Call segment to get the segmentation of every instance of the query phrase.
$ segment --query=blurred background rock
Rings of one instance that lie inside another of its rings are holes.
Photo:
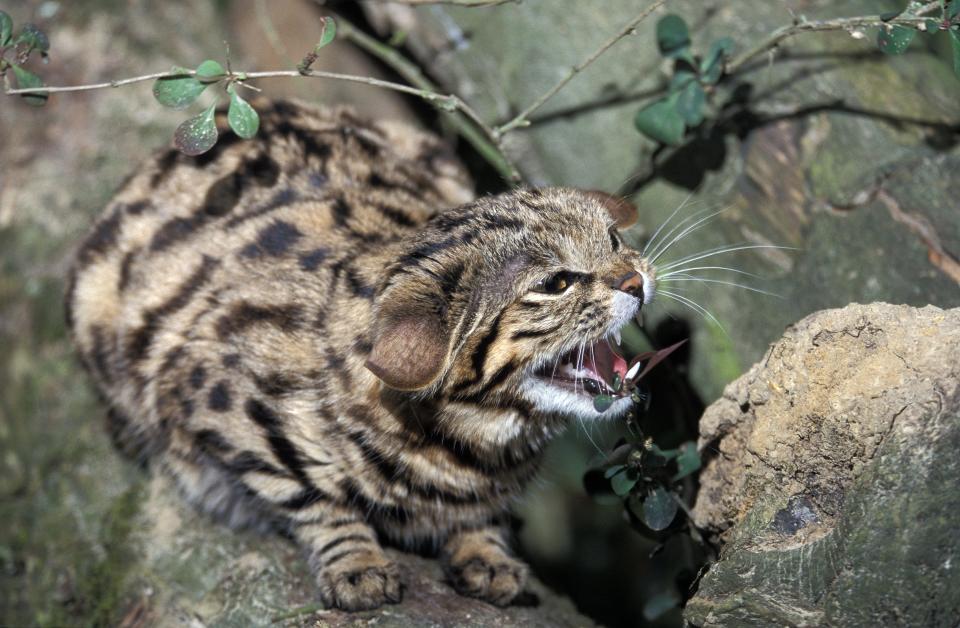
[[[663,152],[632,129],[633,114],[665,87],[666,75],[654,42],[654,15],[534,115],[534,126],[510,134],[507,145],[530,183],[583,186],[630,194],[641,209],[641,222],[627,236],[639,244],[692,193],[687,214],[707,208],[730,208],[671,252],[670,259],[723,244],[772,242],[799,250],[729,256],[723,263],[767,277],[756,286],[783,295],[781,300],[723,286],[686,291],[724,324],[725,332],[667,300],[649,309],[646,322],[657,345],[692,333],[690,348],[655,380],[648,427],[663,447],[694,438],[698,413],[795,321],[818,309],[875,300],[946,307],[960,306],[960,215],[954,174],[960,171],[960,80],[953,76],[942,38],[918,41],[905,57],[884,57],[869,43],[842,32],[803,35],[788,42],[773,64],[761,56],[741,72],[742,100],[724,112],[723,122],[679,149]],[[63,280],[74,246],[134,163],[168,141],[183,115],[158,106],[147,84],[55,96],[38,110],[10,97],[0,97],[0,521],[0,624],[139,625],[160,619],[246,626],[310,601],[309,590],[291,585],[304,574],[285,542],[233,534],[166,503],[164,488],[114,452],[103,430],[102,409],[68,346],[62,315]],[[385,2],[217,1],[76,0],[65,2],[20,0],[0,4],[18,23],[34,21],[52,41],[51,62],[37,70],[53,86],[127,77],[224,56],[227,41],[235,69],[290,69],[316,41],[319,17],[336,11],[385,40],[391,40],[445,89],[465,97],[489,121],[504,121],[531,102],[645,5],[637,0],[532,0],[474,9],[437,5],[411,8]],[[612,626],[679,625],[679,610],[648,620],[658,605],[684,596],[701,558],[682,536],[660,547],[629,529],[618,506],[595,505],[583,491],[581,478],[591,459],[615,442],[616,426],[576,425],[551,449],[546,470],[520,506],[522,550],[541,578],[597,621]],[[741,47],[793,19],[790,10],[815,18],[875,14],[903,3],[862,0],[711,1],[673,0],[668,9],[686,18],[696,43],[729,34]],[[268,97],[295,96],[325,103],[351,103],[366,115],[407,119],[434,129],[458,145],[484,193],[498,191],[506,184],[424,104],[374,87],[313,79],[277,79],[258,83]],[[343,41],[325,48],[315,68],[398,80],[390,69]]]

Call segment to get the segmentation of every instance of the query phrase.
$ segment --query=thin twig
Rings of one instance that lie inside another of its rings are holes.
[[[369,2],[375,2],[383,4],[400,4],[414,6],[439,5],[444,5],[476,8],[496,6],[511,3],[515,3],[519,4],[520,0],[365,0]]]
[[[448,118],[458,133],[472,145],[501,175],[514,184],[522,182],[522,178],[517,168],[506,154],[500,138],[472,107],[457,96],[447,96],[449,106],[454,106],[460,112],[448,112]],[[439,88],[425,76],[419,67],[408,60],[393,47],[367,35],[346,19],[338,17],[340,35],[383,62],[394,70],[404,79],[424,92],[439,93]]]
[[[773,31],[754,45],[729,61],[725,68],[727,74],[733,74],[747,62],[757,56],[771,49],[775,48],[783,41],[795,35],[806,32],[849,30],[875,27],[902,26],[917,27],[927,22],[929,18],[918,17],[930,12],[939,6],[939,2],[935,0],[914,13],[915,17],[899,17],[886,21],[882,20],[879,16],[865,16],[814,21],[802,19],[792,24],[781,27]]]
[[[595,61],[620,40],[633,33],[639,24],[647,18],[651,13],[665,4],[667,0],[657,0],[631,20],[619,31],[602,44],[599,48],[578,64],[572,67],[566,75],[552,87],[511,120],[493,129],[495,137],[501,137],[506,133],[518,127],[529,126],[528,116],[538,109],[565,87],[575,76]]]

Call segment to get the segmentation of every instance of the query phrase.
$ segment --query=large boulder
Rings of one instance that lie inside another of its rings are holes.
[[[818,312],[791,326],[759,363],[726,388],[723,397],[708,408],[701,422],[700,448],[706,460],[694,513],[698,525],[714,534],[722,546],[718,562],[709,567],[684,615],[694,626],[954,626],[960,614],[960,516],[960,310],[872,304]]]

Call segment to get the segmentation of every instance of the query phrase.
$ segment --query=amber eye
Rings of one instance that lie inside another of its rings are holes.
[[[565,291],[571,284],[573,280],[571,274],[565,271],[561,271],[539,281],[532,286],[531,290],[535,292],[550,294],[559,294]]]

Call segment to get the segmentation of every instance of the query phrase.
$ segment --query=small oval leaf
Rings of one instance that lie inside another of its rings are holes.
[[[28,51],[38,50],[42,53],[48,52],[50,45],[46,34],[33,24],[26,23],[22,26],[20,32],[14,42],[18,45],[22,44],[26,46]]]
[[[615,399],[609,395],[601,394],[595,396],[593,399],[593,406],[597,412],[602,413],[611,407]]]
[[[627,496],[638,481],[637,473],[627,470],[610,477],[611,487],[616,495],[622,497]]]
[[[204,153],[214,146],[218,137],[218,133],[214,119],[215,103],[202,113],[181,123],[175,131],[175,144],[180,151],[187,155],[194,156]]]
[[[658,46],[662,55],[668,57],[674,57],[683,52],[690,44],[689,30],[685,21],[679,16],[675,14],[669,14],[659,20],[656,27],[656,34]]]
[[[682,143],[685,130],[684,120],[676,110],[676,94],[672,97],[657,101],[637,112],[634,121],[635,127],[642,133],[659,142],[670,145],[677,146]]]
[[[658,487],[643,501],[642,510],[644,523],[652,530],[657,531],[664,530],[671,524],[675,517],[678,510],[678,505],[674,500],[669,492],[662,487]]]
[[[687,126],[692,127],[699,125],[704,119],[703,109],[706,102],[706,94],[703,88],[697,82],[691,82],[680,92],[676,107],[677,111],[683,119]]]
[[[700,469],[702,463],[695,442],[689,441],[682,444],[679,449],[679,454],[676,458],[678,472],[673,476],[672,481],[677,481],[684,478]]]
[[[6,12],[0,11],[0,46],[7,46],[10,42],[12,34],[13,26],[12,18]]]
[[[899,55],[905,52],[916,35],[916,30],[906,27],[897,25],[890,28],[881,28],[878,37],[878,46],[881,51],[887,54],[894,55]]]
[[[158,102],[167,107],[175,109],[184,109],[196,100],[206,88],[206,84],[202,83],[192,76],[180,76],[176,77],[156,79],[153,88],[154,96]],[[171,70],[171,74],[181,74],[190,72],[184,68],[175,67]]]
[[[203,83],[214,83],[225,77],[227,71],[216,60],[205,60],[196,68],[196,79]]]
[[[230,126],[237,135],[244,139],[249,139],[255,136],[259,128],[259,116],[255,110],[250,104],[237,94],[235,90],[231,90],[231,98],[228,113],[228,121]]]
[[[43,82],[39,76],[14,64],[12,67],[16,80],[18,89],[26,89],[39,87],[43,87]],[[48,93],[36,93],[34,94],[23,94],[21,95],[26,103],[35,106],[41,106],[45,104],[48,98]]]
[[[337,29],[335,20],[329,16],[325,16],[321,18],[321,28],[320,37],[314,48],[315,52],[329,44],[335,39]]]

